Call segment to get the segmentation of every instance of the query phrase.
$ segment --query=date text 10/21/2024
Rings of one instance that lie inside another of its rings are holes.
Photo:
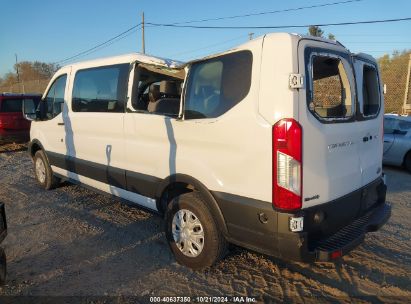
[[[150,296],[150,303],[189,303],[193,302],[194,303],[256,303],[257,301],[256,297],[240,296],[196,296],[192,297],[184,296],[172,296],[162,297]]]

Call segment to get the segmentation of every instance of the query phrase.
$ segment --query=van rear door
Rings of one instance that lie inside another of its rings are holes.
[[[383,104],[377,63],[372,57],[364,54],[353,55],[353,63],[355,71],[355,76],[357,84],[357,93],[359,105],[358,118],[359,129],[362,137],[358,146],[362,172],[362,185],[364,186],[370,183],[380,176],[382,172],[383,138]]]
[[[305,208],[324,203],[340,198],[362,187],[361,162],[359,154],[359,145],[362,141],[363,134],[356,119],[356,109],[355,82],[352,67],[352,59],[349,53],[340,45],[306,39],[301,39],[298,47],[299,73],[305,75],[305,88],[299,90],[299,105],[298,118],[303,130],[303,165],[302,172],[303,176],[302,207]]]

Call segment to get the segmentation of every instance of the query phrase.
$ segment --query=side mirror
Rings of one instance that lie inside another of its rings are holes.
[[[37,120],[36,105],[33,99],[23,99],[22,108],[22,110],[24,118],[30,121],[32,121]]]

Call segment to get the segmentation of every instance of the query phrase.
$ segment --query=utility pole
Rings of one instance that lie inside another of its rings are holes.
[[[15,55],[16,69],[17,79],[18,83],[20,83],[20,79],[18,65],[18,60],[16,52]]]
[[[17,80],[19,86],[20,84],[20,77],[18,65],[18,61],[17,54],[15,53],[16,68]],[[22,88],[22,92],[25,93],[25,89],[23,81],[21,86]]]
[[[249,33],[248,36],[249,36],[249,40],[252,40],[253,38],[254,33]]]
[[[144,12],[142,14],[142,53],[145,54],[145,27]]]

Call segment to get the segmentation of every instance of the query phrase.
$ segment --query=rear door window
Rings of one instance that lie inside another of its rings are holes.
[[[5,113],[22,112],[22,99],[3,99],[1,103],[0,104],[0,112]]]
[[[363,74],[362,97],[362,110],[363,116],[367,117],[370,116],[374,116],[378,114],[380,107],[380,96],[378,74],[376,69],[373,65],[364,64],[363,69]]]
[[[349,76],[351,70],[347,61],[343,58],[336,55],[313,53],[311,56],[309,71],[311,72],[310,86],[308,90],[308,105],[310,110],[315,116],[321,120],[345,120],[351,118],[355,112],[355,105],[352,87]]]

